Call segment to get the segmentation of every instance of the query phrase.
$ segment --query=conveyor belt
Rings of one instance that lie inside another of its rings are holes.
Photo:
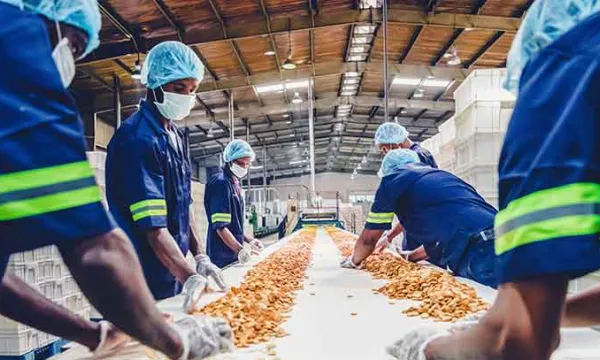
[[[412,329],[423,326],[449,326],[418,318],[407,318],[401,311],[409,306],[410,301],[396,301],[391,305],[389,299],[382,295],[372,293],[372,289],[386,281],[373,280],[367,272],[344,270],[339,267],[340,257],[336,247],[324,231],[318,231],[313,254],[313,265],[308,271],[304,290],[299,292],[289,321],[283,326],[290,336],[276,340],[277,356],[282,360],[304,360],[308,359],[339,360],[367,360],[390,359],[385,353],[385,347]],[[590,329],[563,330],[563,344],[552,359],[600,359],[600,334]],[[221,355],[214,359],[253,359],[266,358],[265,345],[260,345],[247,349],[240,350],[234,354]],[[224,272],[225,279],[232,285],[239,284],[247,270],[261,259],[256,259],[248,266],[235,265]],[[138,346],[133,346],[126,352],[108,359],[153,359],[149,352]],[[176,297],[159,303],[159,309],[181,316],[182,297]],[[79,346],[52,359],[58,360],[81,360],[89,358],[85,350]],[[489,301],[493,301],[495,290],[466,281],[475,287],[481,297]],[[268,248],[261,258],[275,251],[284,244],[285,240]],[[212,294],[202,299],[207,303],[223,295]]]

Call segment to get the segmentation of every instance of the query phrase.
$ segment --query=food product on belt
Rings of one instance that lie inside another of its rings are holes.
[[[404,260],[390,253],[383,253],[379,254],[373,254],[361,263],[361,268],[371,273],[375,278],[389,280],[391,282],[373,291],[384,294],[393,299],[404,299],[420,301],[419,305],[411,307],[403,312],[408,316],[426,318],[444,322],[453,322],[467,315],[489,309],[489,304],[480,298],[472,287],[457,280],[448,273],[432,268],[427,268]],[[352,254],[356,237],[350,234],[334,228],[328,228],[328,232],[344,257]]]
[[[242,284],[238,287],[232,287],[226,295],[202,308],[199,313],[226,318],[233,330],[235,346],[242,348],[267,341],[275,337],[282,337],[288,334],[280,327],[287,319],[286,313],[290,311],[294,303],[294,292],[303,288],[305,273],[309,263],[316,233],[316,229],[305,229],[299,233],[283,247],[263,260],[247,273]]]

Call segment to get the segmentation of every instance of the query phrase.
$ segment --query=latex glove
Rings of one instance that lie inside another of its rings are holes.
[[[99,321],[100,331],[100,341],[97,347],[93,351],[94,357],[101,357],[124,348],[128,344],[131,339],[129,336],[121,331],[108,321]]]
[[[183,291],[185,294],[185,298],[183,306],[185,312],[190,314],[200,309],[199,302],[202,295],[206,288],[208,282],[206,278],[200,275],[191,275],[186,281],[183,286]]]
[[[400,257],[407,261],[414,262],[411,259],[411,255],[415,252],[413,251],[406,251],[404,250],[399,252]]]
[[[203,254],[195,257],[196,265],[196,270],[198,274],[208,279],[213,279],[219,288],[224,291],[228,289],[227,285],[223,279],[221,271],[217,266],[212,263],[208,255]]]
[[[480,311],[480,312],[468,315],[464,317],[458,321],[453,324],[450,331],[453,333],[460,332],[466,330],[475,325],[479,323],[479,321],[488,313],[485,311]]]
[[[348,257],[347,257],[342,261],[340,265],[342,268],[351,269],[357,269],[358,267],[358,265],[354,264],[354,262],[352,260],[353,256],[352,255]]]
[[[263,246],[262,242],[256,239],[253,239],[249,242],[251,246],[253,252],[260,253],[264,248],[264,244]]]
[[[411,331],[402,338],[386,349],[388,354],[400,360],[426,360],[424,352],[427,345],[432,341],[437,338],[450,335],[446,330],[435,328],[422,328]]]
[[[376,253],[380,253],[389,247],[391,244],[390,240],[388,236],[388,232],[386,230],[376,244],[374,252]]]
[[[233,338],[233,331],[224,318],[219,318],[209,317],[201,315],[188,315],[174,323],[173,327],[180,335],[184,344],[184,352],[179,360],[195,360],[204,359],[208,357],[227,352],[234,351]]]
[[[242,248],[238,253],[238,260],[240,264],[245,264],[249,262],[251,257],[251,248],[250,244],[245,243],[242,247]]]

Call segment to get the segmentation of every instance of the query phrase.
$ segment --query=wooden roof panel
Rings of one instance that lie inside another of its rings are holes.
[[[475,1],[473,0],[440,0],[435,8],[435,12],[443,12],[464,13],[471,13],[472,8]]]
[[[290,15],[308,15],[308,1],[304,0],[264,0],[266,8],[272,17],[286,17]],[[233,1],[237,0],[230,0]]]
[[[271,44],[268,37],[261,37],[263,38],[243,39],[235,42],[240,50],[241,56],[248,68],[251,74],[260,73],[260,72],[277,71],[276,56],[265,56],[264,53],[271,50]],[[281,60],[282,54],[278,54]]]
[[[494,31],[482,30],[474,30],[470,31],[464,31],[455,42],[454,44],[456,47],[459,56],[463,62],[466,62],[473,58],[476,54],[486,43],[495,33]]]
[[[162,36],[175,33],[174,32],[168,21],[160,11],[156,4],[151,0],[137,0],[134,4],[130,1],[107,0],[107,2],[123,20],[130,24],[138,24],[138,27],[142,36],[147,37]]]
[[[414,31],[415,27],[412,26],[388,25],[388,62],[396,63],[407,46]],[[371,58],[374,60],[383,60],[383,29],[380,28],[377,35],[374,46],[371,53]]]
[[[292,46],[291,48],[293,61],[297,64],[307,64],[310,60],[309,35],[309,31],[303,32],[295,32],[291,34],[291,42]],[[274,37],[282,64],[288,56],[289,46],[289,34],[279,34]]]
[[[474,65],[476,67],[488,67],[486,68],[494,67],[505,66],[505,64],[508,52],[509,51],[515,36],[514,34],[505,33],[494,45],[489,48],[486,52]]]
[[[348,35],[349,26],[338,26],[338,27],[323,29],[318,29],[314,31],[314,49],[315,63],[328,62],[343,58],[346,45],[346,42]]]
[[[449,41],[455,31],[450,28],[427,27],[426,25],[423,29],[414,45],[412,50],[407,57],[405,61],[406,64],[429,64],[434,60],[440,51],[441,48]]]
[[[200,52],[208,63],[207,65],[212,69],[219,78],[224,78],[240,76],[245,76],[245,75],[238,60],[233,51],[232,45],[228,42],[219,42],[221,43],[201,44],[197,46]]]
[[[418,11],[422,11],[423,9],[423,1],[421,0],[399,0],[401,1],[396,1],[390,2],[390,8],[395,9]]]
[[[207,0],[188,0],[184,1],[176,0],[163,0],[166,6],[174,16],[176,21],[183,26],[186,30],[195,29],[219,28],[220,26],[211,9]]]
[[[482,9],[480,13],[482,15],[508,16],[514,16],[517,11],[522,10],[524,5],[529,1],[525,0],[487,0],[486,4]]]
[[[228,22],[232,21],[236,18],[239,18],[234,20],[249,21],[248,17],[253,17],[252,21],[260,20],[262,17],[262,10],[259,1],[255,0],[213,0],[221,16]]]

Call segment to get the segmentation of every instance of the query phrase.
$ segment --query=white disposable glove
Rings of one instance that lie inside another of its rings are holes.
[[[381,237],[376,244],[374,252],[379,253],[383,251],[388,248],[391,244],[390,240],[388,236],[388,231],[385,231]]]
[[[256,239],[253,239],[249,242],[250,244],[253,252],[260,253],[264,248],[264,246],[261,241],[260,241]]]
[[[189,315],[175,322],[172,326],[180,335],[184,344],[184,352],[179,360],[197,360],[223,353],[234,351],[233,338],[233,332],[226,320],[219,318],[209,317],[201,315]]]
[[[425,349],[428,344],[435,339],[445,336],[450,335],[445,329],[431,328],[421,328],[410,332],[386,349],[388,354],[400,360],[426,360],[424,352]]]
[[[411,261],[410,258],[410,256],[414,253],[414,249],[413,251],[409,251],[403,250],[399,252],[400,257],[404,259],[404,260]]]
[[[223,279],[221,271],[217,266],[212,263],[208,255],[203,254],[195,257],[196,265],[196,270],[198,274],[208,279],[213,279],[219,288],[224,291],[228,289],[227,285]]]
[[[481,311],[476,313],[468,315],[464,317],[458,321],[453,324],[450,331],[454,333],[459,332],[466,330],[475,325],[479,323],[480,320],[486,315],[487,311]]]
[[[199,310],[200,307],[199,302],[202,295],[206,288],[208,282],[206,278],[200,275],[191,275],[186,281],[183,286],[183,291],[185,294],[185,298],[183,306],[185,312],[189,314]]]
[[[352,260],[353,256],[352,255],[348,257],[347,257],[342,261],[340,265],[342,268],[351,269],[357,269],[358,267],[358,265],[354,264],[354,262]]]
[[[129,336],[121,331],[109,322],[107,321],[99,321],[100,331],[100,340],[98,345],[93,351],[94,357],[101,357],[107,355],[111,353],[119,350],[126,346],[131,339]]]
[[[249,262],[251,257],[252,250],[251,249],[251,245],[247,243],[244,243],[241,250],[238,253],[238,260],[240,264],[245,264]]]

